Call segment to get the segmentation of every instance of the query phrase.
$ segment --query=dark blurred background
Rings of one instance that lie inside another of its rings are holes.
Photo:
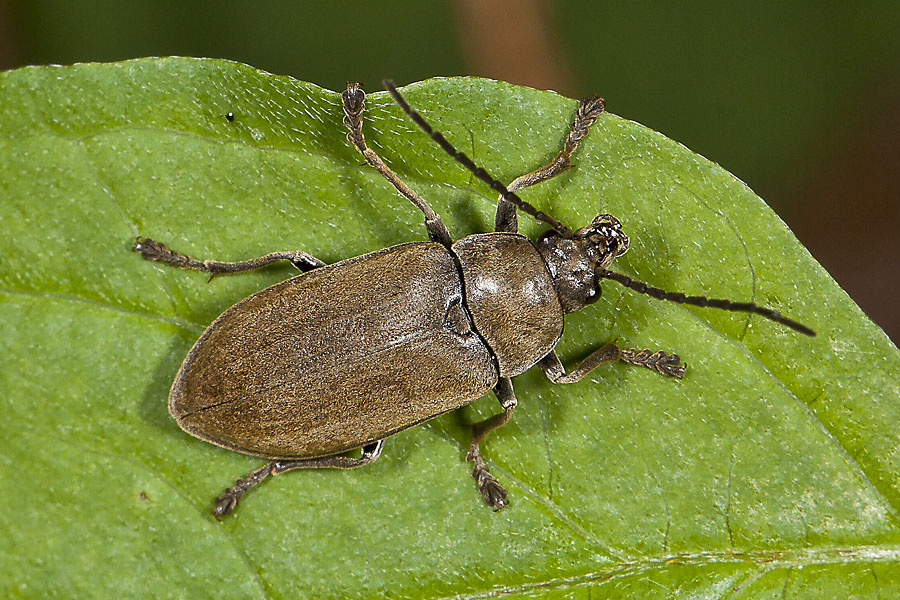
[[[609,110],[655,129],[717,162],[746,182],[780,214],[801,240],[851,296],[897,342],[900,335],[900,1],[726,2],[719,0],[683,3],[522,0],[420,0],[403,2],[336,0],[306,0],[293,2],[220,0],[139,2],[134,0],[0,0],[0,69],[33,64],[111,61],[144,56],[179,55],[227,58],[338,90],[349,80],[359,80],[375,91],[385,75],[401,84],[439,75],[471,74],[491,77],[580,97],[598,92],[606,97]]]

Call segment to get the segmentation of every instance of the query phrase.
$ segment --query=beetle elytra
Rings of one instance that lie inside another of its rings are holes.
[[[276,252],[240,263],[193,259],[149,238],[137,238],[133,247],[143,258],[216,275],[254,270],[286,259],[304,273],[255,293],[228,309],[205,330],[182,364],[170,391],[169,410],[182,429],[194,436],[232,450],[269,459],[268,463],[240,478],[217,498],[212,513],[218,517],[231,513],[247,491],[270,475],[305,468],[355,468],[377,460],[388,436],[470,403],[493,389],[503,411],[472,426],[473,435],[467,456],[483,500],[496,510],[506,505],[507,492],[490,472],[478,446],[487,434],[508,422],[517,406],[511,378],[537,364],[553,383],[575,383],[603,363],[619,361],[652,369],[665,376],[681,377],[686,369],[677,354],[605,344],[567,373],[554,350],[563,333],[563,317],[599,299],[601,281],[608,278],[634,290],[664,300],[758,314],[811,336],[812,330],[769,309],[752,304],[667,292],[608,270],[613,260],[628,250],[629,242],[617,218],[603,213],[575,232],[521,199],[514,192],[552,178],[571,166],[571,157],[605,107],[599,97],[582,100],[559,154],[550,162],[504,186],[460,152],[411,109],[391,82],[386,87],[407,115],[449,154],[499,194],[494,232],[470,235],[454,242],[440,216],[408,186],[366,144],[362,131],[365,94],[357,84],[349,84],[341,96],[348,140],[389,183],[423,213],[430,242],[406,243],[329,265],[302,251]],[[551,227],[535,243],[516,232],[519,209]],[[343,454],[361,448],[360,458]]]

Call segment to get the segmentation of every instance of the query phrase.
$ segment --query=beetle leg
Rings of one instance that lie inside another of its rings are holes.
[[[604,107],[603,99],[599,97],[593,97],[582,100],[570,129],[563,142],[563,148],[554,159],[545,165],[512,181],[507,187],[508,191],[513,192],[547,180],[567,170],[572,166],[571,156],[588,133],[591,126],[603,111]],[[495,231],[517,233],[517,218],[515,205],[504,199],[502,195],[498,199],[497,209],[495,219]]]
[[[566,373],[564,368],[555,351],[552,351],[538,363],[545,375],[554,383],[573,383],[579,381],[601,364],[620,360],[624,362],[654,369],[662,375],[681,378],[685,371],[687,365],[682,364],[679,355],[658,350],[654,352],[649,349],[638,350],[631,348],[621,349],[614,343],[609,343],[593,352],[583,360],[570,372]]]
[[[517,401],[510,378],[500,378],[494,390],[504,411],[472,426],[473,432],[473,438],[465,460],[474,462],[473,477],[477,481],[477,486],[486,503],[497,511],[506,505],[507,492],[491,473],[481,455],[479,444],[489,432],[500,427],[509,421],[517,405]]]
[[[180,268],[200,270],[210,272],[210,278],[220,274],[244,272],[261,268],[282,260],[288,260],[300,271],[305,272],[325,265],[326,263],[302,251],[282,252],[273,252],[258,258],[235,262],[224,262],[212,260],[198,260],[171,249],[164,244],[148,238],[137,237],[134,243],[133,250],[141,253],[143,259],[166,263]]]
[[[331,468],[349,469],[360,467],[375,461],[380,457],[384,443],[383,439],[362,447],[361,458],[355,458],[339,455],[308,459],[292,460],[275,460],[237,480],[234,486],[226,489],[216,500],[212,513],[217,518],[224,516],[232,512],[244,494],[271,474],[276,475],[296,469]]]
[[[449,231],[439,215],[392,171],[373,150],[367,147],[362,131],[362,116],[364,109],[365,92],[361,88],[358,83],[348,83],[346,89],[342,94],[342,104],[345,115],[343,121],[348,130],[347,138],[359,151],[365,159],[366,163],[377,171],[402,195],[423,212],[425,217],[426,229],[431,240],[442,244],[449,249],[452,244],[452,240]]]

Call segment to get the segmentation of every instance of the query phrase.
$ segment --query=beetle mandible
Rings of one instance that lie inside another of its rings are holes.
[[[407,115],[448,153],[499,194],[494,232],[470,235],[454,242],[441,217],[367,147],[361,128],[365,94],[358,84],[349,84],[341,96],[348,139],[371,165],[423,214],[430,242],[406,243],[329,265],[302,251],[276,252],[251,260],[232,262],[193,259],[151,239],[137,237],[133,248],[145,259],[215,274],[251,271],[285,259],[304,273],[257,292],[228,309],[208,327],[187,355],[170,390],[169,410],[182,429],[192,435],[228,449],[271,460],[238,480],[216,499],[212,512],[217,518],[231,513],[245,493],[271,474],[306,468],[355,468],[377,460],[388,436],[470,403],[493,389],[503,411],[475,425],[466,460],[474,463],[473,474],[485,502],[496,510],[506,506],[507,492],[489,471],[478,446],[487,434],[508,422],[517,405],[511,379],[537,364],[553,383],[575,383],[603,363],[618,361],[650,368],[665,376],[681,378],[686,370],[678,354],[604,344],[567,373],[554,350],[563,332],[563,317],[599,299],[601,279],[609,279],[657,299],[758,314],[811,336],[814,331],[767,308],[752,304],[667,292],[608,270],[614,259],[626,252],[630,243],[617,218],[603,213],[575,232],[516,196],[516,191],[550,179],[571,166],[571,157],[605,107],[601,97],[583,99],[560,151],[552,161],[504,186],[454,147],[410,107],[389,80],[383,84]],[[535,244],[517,232],[517,209],[550,226]],[[362,448],[360,458],[342,454]]]

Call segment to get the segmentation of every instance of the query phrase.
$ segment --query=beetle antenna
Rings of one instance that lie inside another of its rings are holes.
[[[408,103],[390,80],[384,80],[383,85],[404,112],[448,154],[465,167],[476,177],[488,185],[506,200],[537,220],[547,224],[565,238],[572,238],[572,232],[558,221],[545,213],[537,210],[534,206],[523,200],[513,192],[509,191],[500,181],[494,178],[462,152],[457,150],[443,135],[440,131],[434,130],[419,113],[412,109]]]
[[[595,272],[596,277],[610,279],[626,287],[659,300],[666,300],[679,303],[703,307],[712,307],[730,311],[751,313],[759,315],[779,323],[799,332],[812,337],[816,335],[815,331],[768,308],[759,306],[753,303],[738,303],[725,299],[712,299],[702,296],[687,296],[682,293],[668,292],[658,288],[650,286],[643,282],[632,279],[622,274],[601,269]]]

